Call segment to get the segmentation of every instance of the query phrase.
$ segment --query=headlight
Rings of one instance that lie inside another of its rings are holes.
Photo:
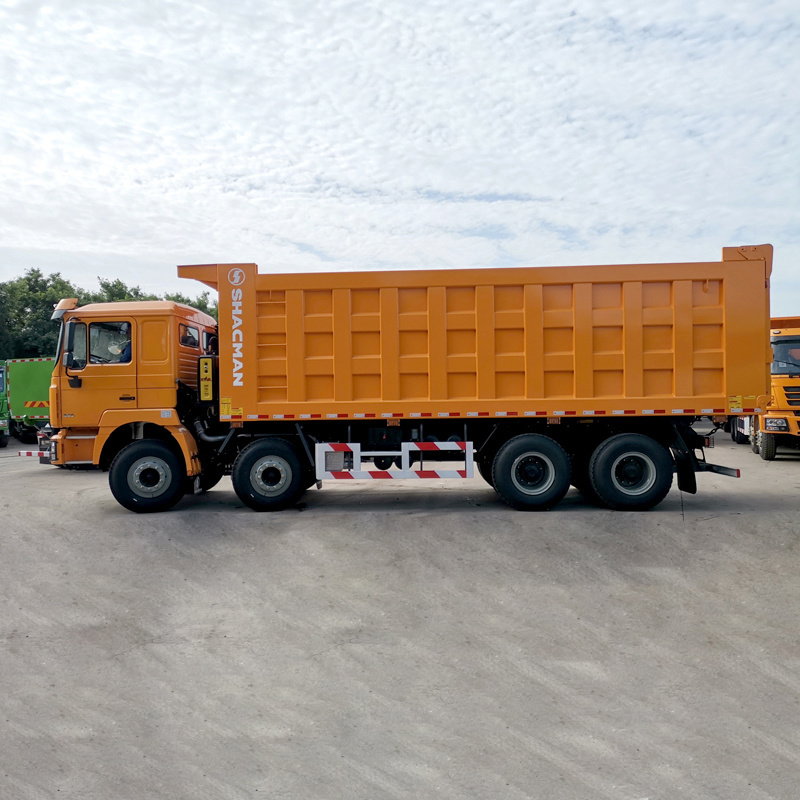
[[[786,418],[774,418],[768,417],[764,419],[764,429],[767,431],[789,431],[789,425]]]

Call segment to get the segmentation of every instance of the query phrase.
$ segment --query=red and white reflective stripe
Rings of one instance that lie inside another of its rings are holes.
[[[407,470],[385,471],[380,470],[370,471],[338,471],[323,473],[321,480],[387,480],[410,479],[456,479],[469,477],[466,470]]]
[[[402,442],[400,451],[375,450],[365,451],[360,443],[315,443],[316,480],[352,480],[356,479],[373,480],[417,479],[436,478],[472,478],[474,474],[474,450],[472,442],[446,442]],[[412,469],[412,453],[428,453],[441,451],[460,452],[464,454],[464,469],[448,470]],[[400,458],[400,470],[367,470],[362,468],[362,459],[384,458],[393,459]]]
[[[447,441],[443,442],[439,442],[413,442],[405,443],[408,447],[408,451],[448,451],[461,450],[466,451],[468,442],[453,442]]]
[[[41,357],[43,358],[19,359],[9,359],[9,363],[19,363],[42,362],[53,362],[56,360],[51,357]]]
[[[19,456],[34,457],[49,457],[50,454],[49,451],[19,451],[18,454]]]

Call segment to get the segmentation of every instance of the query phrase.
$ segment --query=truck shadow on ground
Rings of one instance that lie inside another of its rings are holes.
[[[627,514],[634,513],[721,516],[781,511],[791,513],[797,509],[796,499],[789,497],[765,497],[758,493],[712,493],[687,495],[674,488],[660,505],[646,512],[620,512],[598,507],[572,488],[555,508],[544,512],[519,512],[509,507],[489,488],[403,488],[399,491],[383,486],[312,489],[306,492],[296,506],[277,512],[251,512],[239,499],[231,488],[222,485],[205,494],[184,497],[171,514],[185,512],[197,514],[210,510],[232,509],[251,513],[256,517],[305,513],[380,512],[391,515],[452,510],[484,515],[515,514],[535,516],[545,514]]]

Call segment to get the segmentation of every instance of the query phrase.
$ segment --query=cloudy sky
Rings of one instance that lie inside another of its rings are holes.
[[[773,312],[800,315],[800,4],[795,0],[302,0],[51,0],[5,0],[0,5],[0,281],[34,266],[94,289],[98,273],[153,291],[197,294],[204,287],[175,278],[175,264],[256,261],[262,272],[718,260],[722,245],[774,243]]]

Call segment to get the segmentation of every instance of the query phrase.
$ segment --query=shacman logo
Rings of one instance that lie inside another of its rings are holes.
[[[233,288],[231,292],[232,332],[232,372],[233,386],[243,386],[243,362],[244,358],[243,351],[244,344],[243,335],[242,303],[243,293],[242,288]],[[245,274],[241,268],[234,268],[229,271],[228,276],[231,285],[238,286],[244,282]]]

